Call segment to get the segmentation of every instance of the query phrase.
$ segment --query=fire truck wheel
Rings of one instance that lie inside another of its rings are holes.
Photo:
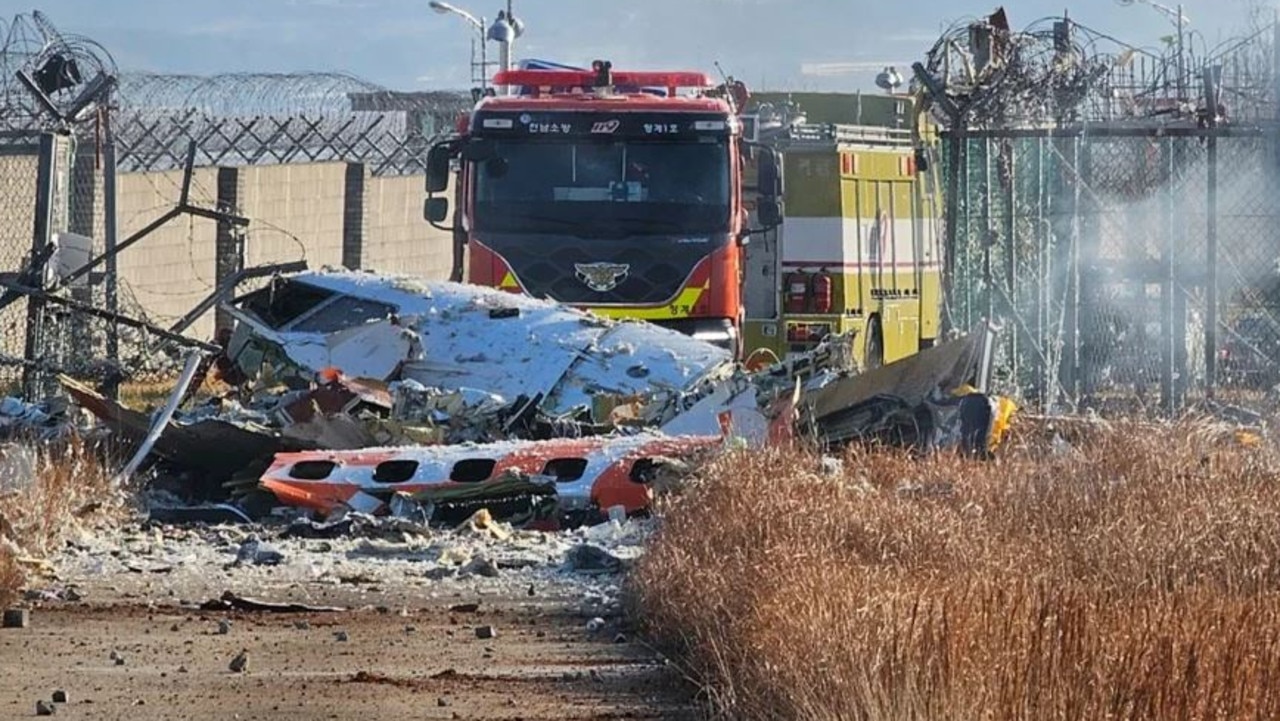
[[[883,339],[880,320],[878,316],[873,316],[868,320],[865,353],[865,365],[867,369],[877,368],[883,365],[884,352]]]

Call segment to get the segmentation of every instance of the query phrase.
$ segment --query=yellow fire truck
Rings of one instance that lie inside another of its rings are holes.
[[[744,337],[747,354],[783,357],[810,349],[829,333],[851,335],[853,360],[863,368],[898,360],[934,343],[939,336],[942,286],[941,196],[932,135],[918,120],[910,97],[801,94],[771,98],[757,95],[757,113],[746,115],[746,137],[781,152],[784,179],[783,225],[750,238],[743,269]],[[750,168],[745,183],[753,182]]]

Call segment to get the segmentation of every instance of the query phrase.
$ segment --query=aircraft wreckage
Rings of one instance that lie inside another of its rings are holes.
[[[203,482],[206,489],[229,485],[323,517],[339,510],[443,518],[451,507],[502,507],[527,520],[643,513],[649,506],[656,477],[731,444],[789,443],[800,432],[830,447],[854,441],[880,441],[919,448],[962,447],[973,453],[989,453],[1006,426],[1012,405],[986,394],[994,329],[984,329],[864,374],[846,366],[839,338],[773,366],[749,372],[721,347],[644,322],[607,320],[557,303],[470,285],[346,271],[319,271],[276,276],[267,286],[223,305],[236,322],[233,331],[220,337],[223,354],[202,364],[199,372],[222,379],[231,390],[202,404],[183,404],[204,378],[198,377],[174,390],[176,410],[169,418],[139,414],[64,378],[71,396],[126,440],[155,442],[147,448],[158,464],[191,479],[213,469]]]

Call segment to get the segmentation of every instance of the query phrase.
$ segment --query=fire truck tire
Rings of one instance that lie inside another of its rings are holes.
[[[870,369],[877,368],[883,365],[884,357],[884,346],[880,319],[878,315],[872,315],[868,321],[866,333],[865,352],[865,368]]]

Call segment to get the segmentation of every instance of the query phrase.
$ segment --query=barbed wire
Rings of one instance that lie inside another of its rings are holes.
[[[65,122],[51,116],[18,77],[19,70],[46,84],[46,94],[56,107],[62,108],[71,103],[88,82],[101,73],[113,78],[118,75],[115,61],[107,50],[94,40],[78,35],[59,32],[47,16],[37,10],[27,14],[18,14],[9,23],[0,18],[0,128],[7,130],[39,130],[52,128]],[[93,122],[95,115],[91,113],[72,121],[71,125]]]
[[[197,143],[196,165],[228,166],[340,161],[367,163],[375,174],[420,173],[427,145],[434,137],[451,128],[453,119],[471,105],[470,96],[456,91],[397,92],[351,75],[336,73],[295,73],[291,74],[227,74],[208,76],[149,74],[127,74],[121,79],[115,128],[121,151],[122,170],[163,170],[181,167],[188,141]]]
[[[1274,98],[1270,26],[1210,47],[1201,33],[1184,32],[1181,44],[1171,36],[1162,47],[1141,47],[1059,16],[1038,19],[1021,31],[1010,30],[1001,14],[991,17],[958,22],[943,33],[928,52],[923,66],[949,99],[965,111],[966,124],[972,128],[1033,127],[1055,124],[1110,121],[1196,121],[1204,114],[1202,68],[1220,66],[1223,72],[1220,90],[1230,118],[1243,120],[1272,117]],[[936,118],[947,127],[954,121],[935,111]]]
[[[192,111],[212,117],[231,118],[345,115],[361,112],[453,111],[464,97],[461,93],[436,91],[418,92],[397,92],[349,73],[232,73],[207,76],[151,73],[125,73],[120,80],[120,108],[124,113],[162,115]]]

